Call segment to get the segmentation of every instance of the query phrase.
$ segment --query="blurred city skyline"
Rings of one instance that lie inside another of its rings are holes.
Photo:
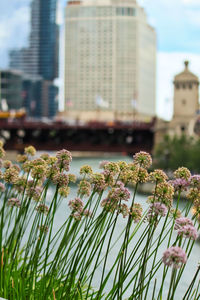
[[[183,60],[190,60],[190,70],[200,77],[200,40],[197,38],[200,31],[200,21],[199,17],[200,9],[200,0],[154,0],[153,5],[151,0],[138,0],[137,2],[144,7],[150,24],[156,29],[158,50],[157,55],[157,111],[160,116],[169,119],[172,111],[173,86],[172,82],[175,75],[183,70]],[[13,0],[8,2],[1,1],[0,6],[1,13],[0,24],[0,68],[4,68],[8,67],[8,51],[12,48],[20,48],[27,45],[30,28],[29,19],[30,21],[30,4],[31,0]],[[67,0],[58,0],[58,21],[61,26],[61,35],[60,54],[61,60],[63,59],[64,37],[63,39],[64,25],[64,8]],[[62,92],[63,71],[61,67],[58,83],[61,87]],[[62,109],[62,100],[59,107]]]

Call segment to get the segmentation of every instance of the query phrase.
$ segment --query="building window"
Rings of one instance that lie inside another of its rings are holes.
[[[117,16],[135,16],[136,14],[136,10],[134,8],[122,7],[118,7],[117,6],[116,11]]]

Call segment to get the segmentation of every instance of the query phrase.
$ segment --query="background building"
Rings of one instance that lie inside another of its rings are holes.
[[[200,132],[197,133],[195,127],[199,124],[199,81],[198,77],[189,70],[188,66],[189,62],[185,61],[184,63],[185,67],[183,71],[174,77],[174,104],[173,117],[171,121],[158,120],[156,128],[155,142],[156,144],[160,143],[165,135],[174,136],[180,136],[183,134],[187,136],[194,136]]]
[[[0,110],[11,110],[15,109],[16,110],[22,108],[23,104],[22,95],[22,77],[20,73],[16,71],[8,70],[0,70]]]
[[[151,117],[156,115],[156,34],[153,28],[148,25],[145,12],[134,0],[86,0],[84,1],[69,1],[66,10],[65,39],[65,107],[70,116],[79,117],[82,119],[117,119],[132,120],[136,115],[142,117]]]
[[[28,75],[30,81],[32,76],[33,83],[35,82],[37,77],[40,76],[40,81],[43,80],[42,86],[53,86],[53,81],[58,75],[58,30],[58,26],[56,23],[56,16],[57,0],[32,0],[31,5],[31,31],[29,41],[29,45],[27,48],[19,49],[20,50],[14,49],[10,51],[10,68],[22,71],[26,76]],[[52,93],[49,93],[49,100],[46,99],[46,92],[44,97],[39,100],[43,102],[40,107],[48,106],[45,104],[47,100],[49,108],[45,110],[37,110],[41,112],[37,117],[44,116],[51,116],[56,114],[56,109],[55,111],[51,110],[57,108],[56,102],[56,98],[52,106]],[[54,86],[54,91],[58,90]],[[51,114],[48,112],[51,111]],[[29,106],[31,105],[29,102]]]

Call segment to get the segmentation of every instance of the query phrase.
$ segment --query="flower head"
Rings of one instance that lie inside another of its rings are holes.
[[[117,163],[113,162],[108,162],[108,163],[104,165],[104,169],[108,171],[110,174],[115,175],[119,173],[120,169]]]
[[[158,202],[155,202],[151,204],[147,214],[147,217],[149,221],[154,219],[155,217],[157,220],[158,215],[159,216],[163,217],[166,216],[167,212],[168,211],[166,206],[162,203]]]
[[[193,227],[193,223],[189,218],[185,217],[181,217],[176,219],[174,228],[175,230],[179,230],[181,228],[186,225],[192,225]]]
[[[192,177],[191,175],[190,181],[190,185],[193,187],[197,187],[195,188],[200,189],[200,175],[194,175]]]
[[[76,176],[74,174],[68,173],[69,182],[71,182],[75,183],[76,181]]]
[[[139,182],[143,183],[147,181],[148,179],[148,173],[146,169],[142,167],[140,167],[138,171],[138,178],[137,178]]]
[[[68,185],[69,181],[68,175],[62,172],[60,173],[61,172],[57,173],[52,177],[52,179],[53,183],[58,185],[60,187],[64,186],[66,187]]]
[[[9,160],[4,160],[3,162],[3,166],[5,169],[9,169],[12,165],[12,162]]]
[[[133,156],[134,162],[135,163],[141,167],[145,168],[149,168],[150,167],[152,163],[152,159],[149,153],[142,151],[141,151],[137,153]]]
[[[36,209],[39,213],[43,213],[47,215],[47,214],[49,210],[48,206],[45,206],[47,205],[40,203],[42,204],[39,204],[36,208]]]
[[[84,180],[80,181],[80,182],[78,186],[78,195],[83,196],[89,196],[91,191],[91,186],[90,182],[86,181],[87,180]]]
[[[93,186],[95,191],[98,193],[102,192],[106,187],[107,185],[106,186],[104,175],[100,173],[94,173],[93,175],[92,173],[91,179],[91,183]]]
[[[149,180],[153,182],[159,183],[164,182],[168,179],[168,177],[162,170],[158,169],[155,170],[149,174]]]
[[[82,200],[81,199],[77,197],[78,198],[76,198],[72,200],[70,200],[68,204],[70,208],[73,212],[77,212],[81,213],[83,210],[84,205]]]
[[[28,146],[27,148],[26,146],[24,150],[25,154],[32,156],[34,156],[36,153],[36,149],[32,146]]]
[[[142,206],[138,203],[135,203],[130,210],[130,214],[134,222],[137,223],[141,220],[142,216],[142,212],[143,212]]]
[[[26,190],[27,196],[30,196],[28,197],[33,198],[34,201],[38,202],[40,199],[42,191],[42,187],[36,186],[37,187],[31,186],[28,185]]]
[[[178,178],[174,180],[171,180],[169,181],[172,186],[173,186],[175,191],[186,191],[190,184],[191,183],[187,180],[183,178]]]
[[[177,169],[174,173],[174,177],[177,178],[181,178],[187,180],[189,180],[191,176],[191,175],[190,171],[186,168],[185,167],[181,167]]]
[[[17,206],[15,207],[20,207],[21,205],[20,200],[19,200],[16,198],[10,198],[9,200],[8,198],[8,203],[7,204],[12,207]]]
[[[168,208],[172,206],[173,201],[174,189],[172,185],[168,182],[161,182],[163,183],[159,183],[155,188],[153,192],[155,196],[155,198],[159,200],[159,202],[161,202],[167,206]]]
[[[19,163],[23,163],[27,161],[28,159],[27,155],[19,155],[21,154],[17,155],[17,162]]]
[[[198,236],[197,230],[196,229],[193,225],[192,225],[189,224],[185,225],[179,228],[178,233],[178,235],[180,235],[186,238],[190,238],[194,240],[196,240]]]
[[[187,260],[187,257],[185,252],[182,248],[175,246],[170,248],[169,248],[163,253],[163,257],[162,259],[164,264],[168,266],[171,266],[176,269],[180,268],[183,265],[181,264],[185,264]]]
[[[58,190],[58,192],[61,196],[66,198],[69,194],[70,192],[70,188],[68,187],[60,187]]]
[[[120,169],[120,171],[124,171],[127,170],[128,166],[128,164],[127,163],[123,161],[119,161],[118,164],[118,165]]]
[[[72,160],[72,156],[70,152],[67,150],[64,149],[59,151],[56,154],[57,161],[56,163],[60,170],[64,170],[69,171],[69,165]]]
[[[14,168],[12,167],[8,169],[4,172],[4,180],[8,183],[15,184],[17,181],[19,176],[19,172]]]
[[[83,175],[91,175],[93,173],[92,169],[89,165],[85,165],[81,167],[80,170],[80,174]]]
[[[118,213],[121,214],[122,214],[123,218],[127,217],[129,214],[129,210],[128,206],[124,203],[123,203],[119,205],[118,208]]]

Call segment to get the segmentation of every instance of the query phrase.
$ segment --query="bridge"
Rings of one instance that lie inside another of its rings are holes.
[[[5,140],[4,148],[7,150],[14,150],[22,152],[24,148],[29,145],[33,145],[38,150],[56,151],[64,148],[70,151],[86,151],[111,152],[131,154],[141,150],[151,152],[154,144],[154,131],[155,119],[148,123],[136,121],[128,123],[122,122],[114,122],[110,123],[106,122],[94,122],[69,124],[64,122],[53,122],[31,121],[24,119],[2,119],[0,122],[0,139]]]

